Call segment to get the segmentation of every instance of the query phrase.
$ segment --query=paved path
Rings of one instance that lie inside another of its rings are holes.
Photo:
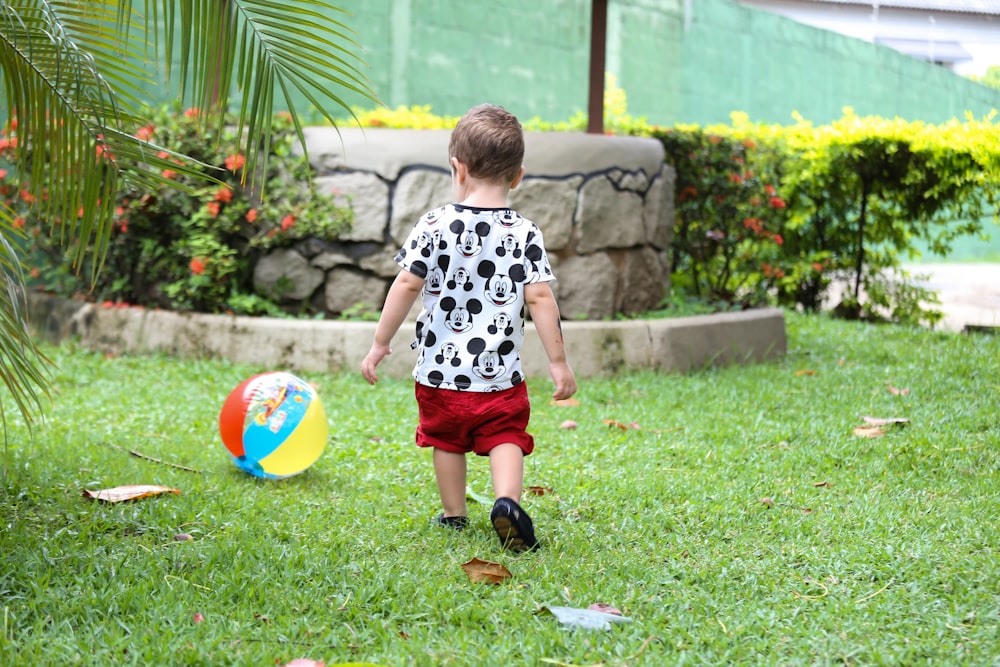
[[[945,314],[941,326],[949,330],[962,331],[966,325],[1000,327],[1000,263],[946,263],[942,264],[916,264],[905,267],[918,283],[937,292],[942,303],[938,308]]]

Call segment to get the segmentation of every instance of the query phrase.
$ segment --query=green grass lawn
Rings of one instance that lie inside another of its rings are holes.
[[[500,550],[485,505],[470,503],[471,527],[460,535],[429,526],[439,509],[429,455],[412,444],[416,413],[410,382],[385,380],[372,389],[357,375],[301,374],[318,386],[330,423],[330,443],[321,459],[304,474],[282,481],[259,481],[233,466],[218,439],[217,414],[230,389],[261,368],[151,356],[107,359],[69,345],[47,349],[58,364],[55,405],[34,438],[8,413],[6,469],[0,492],[0,665],[283,665],[296,658],[384,665],[996,665],[1000,651],[1000,339],[788,315],[789,355],[775,363],[678,375],[643,373],[581,383],[578,407],[551,406],[548,381],[531,384],[536,453],[526,460],[526,483],[551,491],[524,497],[543,545],[541,551],[517,556]],[[551,606],[584,607],[611,603],[633,621],[602,631],[570,630],[539,609]],[[125,484],[167,484],[183,492],[111,505],[84,498],[81,492]],[[460,564],[475,557],[503,563],[514,576],[501,585],[471,584]],[[854,435],[864,416],[910,420],[875,439]],[[490,495],[486,461],[470,460],[470,487],[477,494]],[[127,454],[115,446],[193,469],[194,473]],[[579,428],[559,429],[570,418]]]

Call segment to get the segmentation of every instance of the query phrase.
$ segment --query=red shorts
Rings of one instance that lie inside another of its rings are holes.
[[[433,388],[416,382],[415,394],[419,410],[419,424],[416,434],[416,445],[423,447],[433,447],[453,453],[474,453],[487,456],[490,450],[501,444],[512,443],[520,447],[525,455],[529,455],[534,449],[534,439],[526,430],[530,415],[530,407],[526,384],[522,383],[512,388],[499,392],[471,392]]]

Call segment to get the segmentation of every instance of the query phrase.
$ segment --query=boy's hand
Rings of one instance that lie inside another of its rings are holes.
[[[577,390],[577,386],[574,373],[568,363],[564,361],[563,362],[551,363],[549,367],[551,377],[555,383],[556,387],[553,397],[554,400],[564,400],[573,396]]]
[[[390,346],[373,343],[368,353],[362,362],[361,367],[361,371],[364,378],[373,386],[378,380],[376,372],[376,368],[383,358],[391,353]]]

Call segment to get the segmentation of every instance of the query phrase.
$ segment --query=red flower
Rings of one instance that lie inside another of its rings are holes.
[[[738,174],[730,173],[726,176],[730,182],[737,183],[737,184],[742,182],[742,179]]]
[[[40,275],[40,270],[36,267],[32,267],[29,272],[29,276],[32,278],[38,278]]]
[[[246,214],[245,218],[248,222],[252,223],[256,221],[258,216],[257,209],[250,209]]]
[[[783,237],[779,234],[774,234],[773,237],[774,242],[779,246],[783,244]]]
[[[225,163],[226,170],[234,171],[241,169],[245,163],[245,157],[241,154],[237,153],[226,158]]]
[[[164,169],[161,173],[162,176],[167,179],[173,179],[177,177],[177,172],[169,169]]]
[[[19,229],[23,229],[26,223],[26,219],[20,216],[13,219],[12,223],[14,228]]]
[[[143,141],[148,141],[152,139],[154,134],[155,129],[152,125],[148,125],[142,127],[138,129],[135,135],[137,138]]]
[[[698,195],[697,189],[692,186],[687,186],[682,189],[678,196],[679,201],[685,201]]]
[[[763,230],[763,224],[759,219],[755,218],[748,218],[743,221],[744,227],[751,230],[756,234],[760,235]]]
[[[190,269],[193,274],[202,275],[204,272],[208,261],[200,258],[193,258],[190,263]]]
[[[280,225],[282,231],[286,231],[292,227],[294,223],[294,216],[290,214],[283,218]]]
[[[0,169],[0,180],[5,179],[9,172],[5,169]]]
[[[231,188],[224,186],[219,188],[216,192],[214,197],[215,201],[223,203],[229,203],[232,199],[233,194]]]
[[[745,139],[747,140],[744,140],[743,144],[746,149],[752,150],[757,147],[754,141],[750,139]]]
[[[817,273],[821,273],[823,269],[823,265],[821,263],[817,262],[813,263],[812,267]]]
[[[170,157],[170,153],[166,151],[160,151],[157,153],[157,157],[161,159],[166,159]]]
[[[220,210],[220,205],[217,201],[213,201],[207,203],[205,207],[210,216],[214,218],[219,216]]]
[[[786,203],[780,198],[776,196],[772,196],[769,200],[769,204],[772,208],[783,209],[786,207]]]
[[[30,204],[35,203],[36,199],[31,193],[28,189],[22,189],[19,194],[21,198],[25,203]]]
[[[774,196],[776,191],[773,185],[767,184],[769,185],[765,185],[765,190],[766,194],[770,196]]]
[[[183,116],[186,118],[195,118],[200,114],[199,110],[195,107],[193,107],[188,109],[183,112]]]

